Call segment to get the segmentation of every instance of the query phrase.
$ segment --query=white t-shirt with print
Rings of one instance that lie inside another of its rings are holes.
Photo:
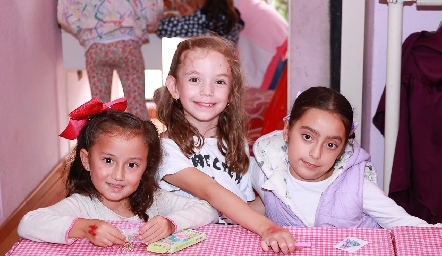
[[[222,186],[238,196],[245,202],[255,200],[255,195],[251,183],[249,171],[248,173],[242,175],[229,171],[226,166],[225,158],[218,149],[216,138],[205,138],[204,146],[189,158],[184,155],[177,144],[173,140],[166,138],[162,138],[161,142],[163,149],[163,159],[158,171],[158,178],[160,187],[165,190],[173,192],[178,195],[189,197],[194,197],[194,196],[167,182],[162,179],[165,175],[174,174],[186,168],[194,167],[212,177]]]

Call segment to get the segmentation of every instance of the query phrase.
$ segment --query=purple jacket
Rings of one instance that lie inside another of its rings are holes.
[[[363,212],[363,190],[364,176],[367,166],[371,171],[370,155],[365,151],[353,140],[353,145],[347,145],[345,152],[335,165],[335,171],[341,172],[331,183],[323,193],[320,199],[316,214],[314,227],[361,228],[380,228],[373,218],[367,215]],[[289,174],[287,156],[287,148],[283,140],[281,131],[277,131],[264,136],[257,140],[254,147],[254,152],[258,164],[266,175],[267,181],[276,189],[270,190],[264,189],[264,196],[263,200],[266,208],[266,213],[267,217],[279,225],[284,226],[296,226],[305,227],[303,221],[296,215],[291,207],[295,208],[286,197],[286,189],[280,187],[287,186],[285,178]],[[263,188],[267,187],[264,183]]]

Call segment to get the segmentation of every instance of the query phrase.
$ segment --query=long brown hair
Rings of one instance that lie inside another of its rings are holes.
[[[216,36],[199,36],[187,39],[179,44],[172,60],[169,75],[174,77],[178,82],[178,71],[182,64],[184,59],[189,52],[199,49],[214,51],[221,53],[225,58],[229,64],[232,76],[232,84],[228,98],[229,105],[219,116],[217,127],[217,133],[218,147],[220,151],[225,157],[227,166],[230,171],[240,174],[247,172],[249,161],[246,151],[247,140],[246,137],[246,131],[247,117],[243,105],[243,76],[240,68],[240,64],[236,58],[234,45],[227,40]],[[167,128],[169,138],[175,141],[185,155],[189,157],[195,153],[195,149],[203,147],[204,142],[204,138],[193,125],[189,123],[185,117],[181,103],[175,101],[166,87],[162,87],[154,96],[155,101],[157,104],[157,114],[159,119]],[[197,137],[198,141],[195,145],[193,137]]]
[[[112,110],[107,110],[90,117],[77,139],[77,144],[73,151],[73,158],[68,167],[68,173],[66,183],[67,196],[77,193],[91,197],[95,197],[99,198],[100,194],[93,184],[90,176],[90,172],[85,169],[81,161],[80,152],[83,148],[89,151],[92,146],[96,143],[98,137],[103,134],[109,134],[121,136],[141,136],[143,139],[148,150],[147,163],[146,169],[142,176],[137,190],[129,196],[129,202],[133,213],[138,215],[143,220],[147,221],[148,217],[145,211],[154,203],[154,192],[158,189],[158,185],[155,179],[156,172],[160,162],[162,154],[159,137],[156,127],[149,121],[144,121],[130,113]]]

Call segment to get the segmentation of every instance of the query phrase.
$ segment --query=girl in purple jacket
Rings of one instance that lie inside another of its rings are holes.
[[[376,174],[370,161],[370,155],[360,147],[353,137],[357,125],[353,120],[353,108],[345,97],[333,89],[322,87],[312,87],[299,95],[294,104],[291,113],[287,118],[283,131],[275,131],[259,138],[255,143],[253,149],[256,159],[257,168],[252,168],[252,183],[264,202],[266,215],[277,224],[283,226],[356,228],[391,228],[397,226],[433,226],[418,218],[410,215],[385,194],[376,184]]]

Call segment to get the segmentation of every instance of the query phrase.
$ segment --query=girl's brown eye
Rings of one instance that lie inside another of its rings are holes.
[[[127,165],[131,168],[133,168],[137,167],[137,164],[135,163],[130,163]]]
[[[310,140],[313,138],[308,134],[304,134],[302,135],[305,140]]]
[[[334,149],[338,147],[336,144],[332,143],[327,143],[327,147],[331,148],[329,149]]]

